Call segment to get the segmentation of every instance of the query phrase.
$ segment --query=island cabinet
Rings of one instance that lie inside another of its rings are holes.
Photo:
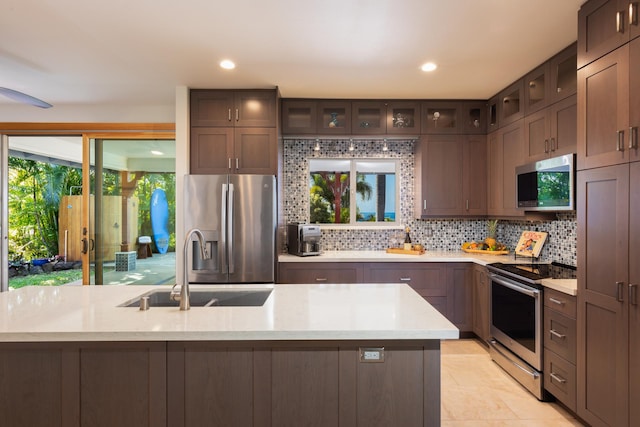
[[[575,413],[577,396],[576,375],[577,333],[576,326],[577,305],[576,297],[547,288],[544,292],[544,358],[544,388]]]
[[[612,51],[640,35],[640,31],[638,19],[638,2],[627,0],[590,0],[582,5],[578,13],[578,67],[580,68]]]
[[[276,124],[277,120],[276,107],[277,94],[275,90],[228,91],[224,90],[192,90],[190,94],[190,115],[191,121],[190,144],[190,174],[275,174],[277,170],[277,139]]]
[[[420,198],[414,205],[416,217],[461,216],[482,216],[487,214],[487,203],[486,174],[487,144],[485,135],[423,135],[416,146],[415,193]]]
[[[147,343],[0,343],[0,425],[7,426],[51,427],[56,426],[147,426],[151,427],[167,425],[166,386],[166,343],[151,342]]]
[[[484,266],[474,264],[473,267],[473,332],[487,344],[491,339],[490,324],[491,324],[490,299],[490,288],[491,284],[488,269]]]
[[[361,263],[302,263],[278,263],[278,283],[285,284],[295,284],[332,283],[363,283],[363,269]]]
[[[577,182],[578,263],[581,267],[578,271],[577,318],[578,340],[577,363],[577,414],[590,424],[596,426],[635,426],[640,425],[640,318],[638,290],[640,283],[640,266],[637,261],[640,248],[640,162],[579,171]]]
[[[522,119],[500,129],[488,135],[487,162],[487,177],[488,181],[487,186],[487,214],[494,216],[509,216],[513,217],[524,216],[524,211],[517,208],[516,195],[516,184],[515,167],[525,163],[524,156],[524,124]]]
[[[180,342],[168,344],[168,425],[172,427],[202,425],[274,427],[287,426],[338,426],[375,425],[428,427],[440,425],[440,345],[438,340],[420,341],[382,341],[309,341],[264,343],[246,342]]]

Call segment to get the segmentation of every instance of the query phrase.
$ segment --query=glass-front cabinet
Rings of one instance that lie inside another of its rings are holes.
[[[286,134],[296,135],[311,134],[315,134],[317,125],[317,102],[312,100],[284,100],[282,103],[282,132]]]
[[[462,123],[459,117],[461,107],[461,103],[457,102],[444,102],[435,101],[422,103],[422,133],[427,134],[435,134],[458,133],[462,127]]]
[[[343,135],[351,133],[351,101],[336,101],[328,100],[319,102],[317,107],[318,119],[317,134],[328,134]]]
[[[387,103],[383,101],[354,101],[352,104],[352,134],[386,134],[387,130],[387,122],[386,118],[387,112]]]
[[[420,132],[420,102],[403,101],[403,102],[394,101],[388,103],[387,110],[387,134],[407,134],[418,135]]]

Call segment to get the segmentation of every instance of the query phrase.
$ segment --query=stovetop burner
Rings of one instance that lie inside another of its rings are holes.
[[[486,265],[490,270],[499,273],[505,273],[510,276],[525,281],[525,282],[538,284],[543,279],[549,278],[556,279],[576,279],[576,268],[571,266],[556,262],[549,264],[542,264],[520,263],[513,264],[501,263],[493,263]]]

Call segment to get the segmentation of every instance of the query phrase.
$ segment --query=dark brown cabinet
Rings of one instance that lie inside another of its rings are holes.
[[[362,264],[358,263],[328,263],[318,262],[311,263],[303,262],[297,263],[278,263],[278,283],[287,284],[339,283],[361,283],[363,275]]]
[[[167,425],[166,343],[0,343],[0,424],[8,426],[158,426]]]
[[[545,388],[570,409],[576,412],[576,396],[577,392],[576,375],[577,336],[576,323],[576,297],[559,292],[552,289],[546,288],[544,292],[544,312],[543,316],[544,322],[544,384]]]
[[[352,126],[351,124],[352,133],[365,135],[372,134],[387,134],[387,103],[384,101],[352,101]]]
[[[487,210],[486,201],[486,174],[487,144],[485,135],[423,135],[417,145],[415,157],[416,161],[415,178],[417,201],[414,206],[416,217],[445,216],[479,216],[486,215]]]
[[[190,174],[223,174],[227,173],[260,174],[277,174],[276,90],[253,90],[241,91],[219,90],[192,90],[190,94],[190,112],[191,122],[190,145]]]
[[[427,426],[440,424],[440,350],[438,341],[409,341],[401,343],[381,340],[349,342],[342,341],[288,342],[177,342],[168,344],[167,362],[171,368],[168,375],[168,425],[172,427],[203,425],[238,426],[344,426],[367,425]],[[381,363],[369,363],[361,359],[361,348],[382,348],[385,360]]]
[[[524,115],[524,80],[520,79],[501,91],[498,95],[497,109],[499,126],[502,127],[521,119]]]
[[[276,90],[223,90],[193,89],[190,93],[191,126],[222,127],[275,127],[277,119],[276,110]]]
[[[516,187],[515,167],[524,163],[524,122],[520,120],[488,135],[488,145],[487,152],[488,158],[487,165],[488,171],[487,175],[488,181],[487,187],[488,195],[488,202],[487,211],[489,215],[498,216],[523,216],[524,212],[517,208],[516,197]]]
[[[191,131],[190,174],[224,174],[228,173],[241,174],[275,174],[277,170],[277,141],[275,128],[228,128],[206,127],[193,127]]]
[[[473,264],[473,331],[479,338],[488,343],[491,338],[490,326],[491,322],[490,303],[490,283],[488,269],[484,266]]]
[[[387,134],[394,135],[418,135],[420,132],[420,104],[415,101],[389,101],[387,107]]]
[[[311,135],[316,134],[317,124],[317,102],[313,100],[290,100],[282,100],[282,130],[283,134],[298,135]]]
[[[317,134],[340,135],[347,135],[351,133],[351,101],[331,100],[322,100],[317,103]]]
[[[578,13],[578,68],[582,67],[614,50],[640,34],[638,26],[638,2],[626,0],[591,0],[582,5]]]
[[[578,347],[577,372],[578,392],[577,411],[579,416],[592,425],[623,426],[634,426],[640,422],[637,406],[639,373],[638,295],[637,290],[640,279],[637,263],[637,254],[640,249],[640,224],[638,220],[640,213],[640,162],[630,163],[586,170],[578,172],[578,263],[581,267],[578,271]]]
[[[560,52],[540,66],[528,73],[524,78],[524,114],[528,115],[534,112],[547,107],[563,99],[575,94],[577,92],[576,59],[576,44],[574,43]]]
[[[525,159],[529,162],[576,152],[577,143],[577,107],[576,96],[574,95],[546,108],[525,117],[524,121],[525,135]]]

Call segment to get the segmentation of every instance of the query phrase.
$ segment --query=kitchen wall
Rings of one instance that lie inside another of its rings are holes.
[[[401,164],[400,183],[401,210],[397,216],[399,225],[411,227],[412,242],[424,244],[427,250],[458,251],[464,241],[482,240],[486,237],[487,221],[482,219],[444,219],[422,220],[415,219],[413,214],[414,192],[414,151],[415,141],[410,139],[400,139],[388,140],[388,151],[382,151],[383,140],[379,139],[354,139],[355,151],[349,151],[349,140],[320,139],[320,150],[314,151],[316,139],[284,139],[284,193],[282,197],[284,206],[285,222],[307,222],[309,217],[308,186],[308,159],[317,158],[388,158],[399,159]],[[506,244],[510,249],[514,248],[522,231],[531,229],[550,233],[541,254],[541,260],[557,261],[576,266],[576,212],[558,214],[555,220],[550,221],[500,220],[497,239]],[[400,229],[360,229],[353,227],[346,229],[322,229],[322,245],[324,250],[385,250],[395,235],[405,233]]]

